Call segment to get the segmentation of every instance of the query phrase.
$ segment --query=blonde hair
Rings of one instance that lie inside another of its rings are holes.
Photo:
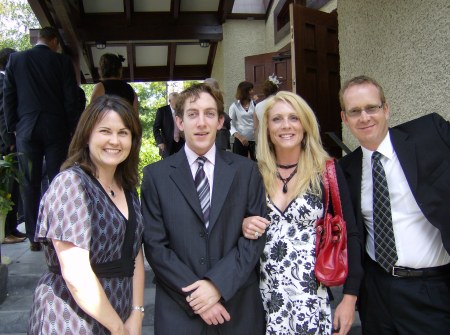
[[[276,191],[276,175],[277,171],[276,162],[275,149],[268,132],[268,124],[269,112],[277,102],[283,102],[289,104],[296,111],[304,131],[303,139],[301,143],[301,152],[297,167],[297,173],[292,180],[292,191],[288,192],[297,196],[306,192],[321,196],[321,181],[323,173],[325,169],[325,163],[329,156],[323,148],[321,141],[318,123],[314,113],[307,103],[299,96],[291,92],[285,91],[279,91],[277,94],[268,98],[260,126],[260,130],[258,135],[257,158],[259,168],[262,175],[267,193],[272,197]]]

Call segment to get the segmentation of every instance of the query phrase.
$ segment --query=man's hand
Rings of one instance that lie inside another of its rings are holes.
[[[165,150],[165,144],[163,143],[161,143],[157,145],[158,147],[161,151],[162,152],[166,151]]]
[[[208,310],[200,315],[206,324],[211,325],[215,325],[222,324],[226,321],[230,321],[231,318],[229,314],[225,308],[221,303],[217,303],[214,305]]]
[[[355,306],[357,298],[356,296],[345,294],[341,302],[337,307],[335,313],[333,321],[333,334],[337,333],[340,335],[344,335],[348,333],[353,323],[355,316]]]
[[[193,292],[185,299],[189,304],[196,314],[201,314],[205,312],[209,309],[220,300],[221,296],[219,290],[215,287],[213,283],[207,280],[199,280],[188,286],[181,289],[184,292]]]
[[[234,135],[235,139],[239,140],[243,146],[247,147],[249,144],[248,139],[244,136],[239,133],[235,133]]]

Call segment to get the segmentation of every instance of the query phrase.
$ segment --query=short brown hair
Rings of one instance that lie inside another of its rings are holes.
[[[200,94],[204,92],[211,95],[215,101],[217,105],[217,109],[219,118],[224,116],[224,106],[223,97],[220,91],[215,89],[209,85],[204,83],[197,83],[199,84],[194,84],[183,91],[178,95],[176,106],[176,115],[181,118],[183,118],[184,112],[184,106],[187,99],[191,99],[191,101],[195,101],[199,98]]]
[[[339,99],[342,111],[345,111],[345,107],[343,99],[343,96],[346,90],[351,87],[356,85],[371,84],[377,87],[379,92],[381,102],[383,105],[386,101],[384,91],[380,84],[374,79],[370,77],[364,75],[360,75],[353,78],[345,82],[341,88],[339,92]]]
[[[60,169],[64,170],[77,164],[87,172],[95,176],[97,175],[97,169],[91,159],[88,145],[89,139],[96,124],[104,117],[107,112],[112,111],[116,112],[121,118],[125,126],[130,130],[132,137],[132,143],[130,152],[127,158],[116,167],[115,178],[120,185],[126,189],[131,190],[137,186],[138,182],[138,171],[139,153],[141,144],[142,130],[138,114],[134,112],[133,107],[125,100],[116,96],[104,95],[95,99],[86,109],[82,114],[69,147],[68,157]]]
[[[59,33],[57,29],[53,27],[43,27],[45,28],[41,28],[38,32],[38,38],[44,40],[48,42],[56,38],[59,40]]]

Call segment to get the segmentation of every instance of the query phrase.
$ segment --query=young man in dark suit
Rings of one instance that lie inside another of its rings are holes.
[[[433,113],[392,128],[387,127],[390,111],[382,88],[374,79],[360,75],[343,84],[340,94],[342,120],[361,144],[355,151],[341,159],[340,163],[348,181],[359,227],[364,232],[366,253],[364,263],[365,277],[360,296],[360,312],[363,334],[445,334],[450,328],[450,208],[449,204],[450,184],[450,124],[437,114]]]
[[[156,280],[155,334],[236,334],[257,335],[265,333],[264,318],[256,264],[264,248],[265,238],[250,241],[242,235],[241,224],[245,217],[254,215],[265,216],[266,207],[264,186],[256,164],[250,160],[216,148],[215,143],[216,134],[223,124],[223,99],[220,92],[205,84],[197,84],[183,91],[178,98],[176,120],[180,130],[184,131],[186,143],[184,149],[166,159],[145,167],[141,193],[144,222],[144,245],[146,257],[154,271]]]
[[[175,123],[175,109],[178,93],[173,92],[169,94],[169,105],[161,107],[157,110],[153,127],[153,132],[156,143],[159,149],[160,156],[164,159],[180,150],[184,146],[184,141],[176,124]]]
[[[59,46],[59,35],[56,29],[47,26],[39,31],[38,42],[32,49],[12,54],[7,65],[4,87],[4,110],[6,123],[8,131],[16,134],[16,143],[18,155],[19,169],[23,177],[21,181],[20,192],[22,197],[26,228],[26,234],[30,241],[30,249],[37,252],[41,249],[40,244],[34,241],[34,237],[41,193],[42,168],[44,156],[48,175],[50,182],[59,171],[60,166],[66,157],[71,135],[76,126],[79,114],[77,108],[77,86],[73,64],[68,56],[57,53]]]

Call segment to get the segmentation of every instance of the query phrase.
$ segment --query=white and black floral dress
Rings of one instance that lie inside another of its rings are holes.
[[[267,231],[267,240],[261,260],[261,277],[260,288],[266,314],[267,327],[266,334],[275,335],[296,334],[331,334],[332,325],[331,320],[331,310],[326,287],[318,283],[314,275],[315,257],[315,228],[317,219],[323,216],[323,206],[322,199],[314,195],[306,194],[293,200],[283,213],[268,199],[268,218],[271,223]]]

